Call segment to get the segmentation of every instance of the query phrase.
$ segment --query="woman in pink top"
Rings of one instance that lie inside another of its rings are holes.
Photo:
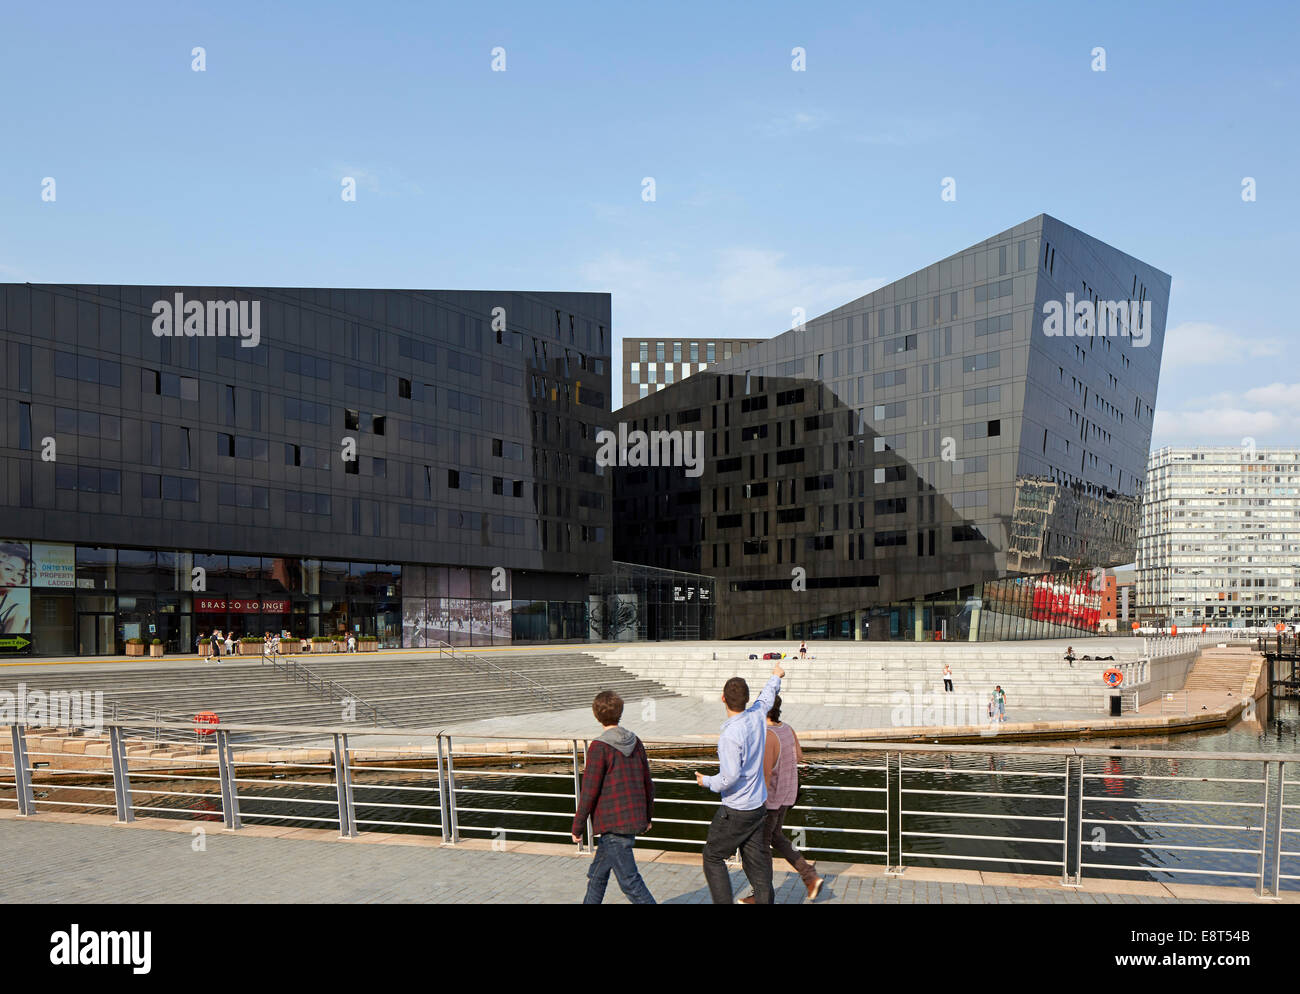
[[[825,881],[816,873],[815,864],[805,859],[783,834],[783,820],[795,802],[798,791],[797,764],[802,761],[802,751],[796,734],[790,726],[780,721],[781,697],[777,694],[767,716],[767,731],[763,764],[767,793],[767,832],[773,855],[782,857],[800,874],[810,901],[817,897]],[[751,898],[745,898],[742,903],[753,903]]]

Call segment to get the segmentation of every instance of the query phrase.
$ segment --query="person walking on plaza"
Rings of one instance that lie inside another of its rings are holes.
[[[625,703],[614,691],[601,691],[594,699],[592,708],[595,718],[602,726],[602,734],[588,748],[580,799],[571,828],[571,836],[580,846],[587,817],[592,817],[592,830],[599,840],[588,874],[588,885],[583,904],[602,904],[611,870],[626,897],[634,904],[655,904],[654,900],[636,866],[633,850],[636,836],[651,829],[654,791],[645,748],[635,734],[619,725]]]
[[[802,661],[805,658],[807,653],[806,642],[801,641],[801,645],[799,651],[800,657]]]
[[[703,869],[714,904],[732,904],[733,892],[725,861],[739,847],[745,874],[758,904],[773,904],[771,849],[767,837],[767,791],[761,771],[766,738],[765,716],[773,705],[785,672],[778,663],[773,666],[772,675],[753,705],[749,705],[749,687],[741,677],[732,677],[723,685],[722,700],[728,716],[721,729],[718,742],[719,773],[710,777],[696,772],[697,784],[721,795],[721,802],[712,820],[703,853]]]
[[[809,901],[816,900],[825,880],[816,873],[815,864],[805,859],[783,833],[784,819],[796,800],[799,785],[797,767],[803,760],[801,747],[797,735],[789,725],[780,721],[782,701],[778,693],[768,714],[763,766],[765,783],[768,795],[766,803],[766,833],[771,852],[784,858],[799,874],[806,888]],[[745,904],[756,904],[754,894],[740,900]]]
[[[950,665],[945,663],[943,670],[943,680],[945,692],[952,692],[953,690],[952,670]]]
[[[997,685],[994,692],[994,696],[998,718],[999,722],[1006,722],[1006,717],[1005,708],[1006,704],[1005,693],[1001,687]]]

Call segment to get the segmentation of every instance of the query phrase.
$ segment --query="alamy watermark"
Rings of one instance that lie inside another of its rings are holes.
[[[1074,293],[1066,293],[1064,302],[1052,299],[1043,304],[1043,332],[1048,337],[1114,337],[1125,335],[1131,338],[1134,347],[1146,347],[1150,343],[1152,323],[1151,301],[1112,301],[1084,299],[1076,302]]]
[[[176,293],[173,301],[162,299],[153,302],[152,312],[155,316],[152,326],[154,337],[241,337],[241,347],[256,347],[260,342],[260,301],[233,301],[217,300],[205,302],[195,300],[185,301],[182,293]]]
[[[684,467],[686,476],[696,478],[702,475],[705,443],[703,431],[629,430],[626,422],[619,422],[617,434],[608,430],[599,431],[596,436],[597,445],[596,464],[602,467]]]
[[[26,684],[19,682],[16,692],[0,689],[0,724],[36,727],[75,727],[89,729],[95,734],[101,734],[104,722],[103,691],[56,690],[50,691],[28,690]]]

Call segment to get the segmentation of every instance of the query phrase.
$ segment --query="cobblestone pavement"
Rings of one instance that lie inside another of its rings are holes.
[[[578,903],[585,894],[587,859],[555,852],[500,852],[479,848],[440,848],[428,840],[409,837],[396,844],[265,837],[246,832],[236,835],[209,827],[203,839],[207,851],[195,851],[191,827],[169,830],[0,819],[0,902],[117,903],[185,902],[197,894],[217,903],[334,902],[437,903]],[[827,882],[816,904],[1013,904],[1214,903],[1143,895],[1079,891],[1046,884],[1040,887],[1003,886],[865,875],[861,867],[823,861],[817,865]],[[639,866],[655,899],[666,904],[707,904],[710,898],[698,863],[652,861]],[[797,876],[780,867],[775,874],[777,903],[806,903],[806,894]],[[627,903],[612,876],[605,902]],[[737,893],[748,893],[742,872],[732,873]]]

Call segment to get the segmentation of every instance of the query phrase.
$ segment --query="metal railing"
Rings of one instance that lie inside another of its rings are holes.
[[[1274,897],[1300,880],[1300,803],[1287,801],[1299,786],[1295,754],[1207,753],[1107,748],[811,742],[803,746],[827,758],[803,764],[800,802],[785,830],[805,854],[883,863],[892,876],[916,865],[1005,867],[1056,876],[1067,887],[1099,874],[1146,873],[1250,881],[1259,897]],[[210,743],[186,756],[147,757],[115,722],[108,726],[108,753],[96,771],[60,765],[87,758],[56,752],[22,726],[0,727],[0,803],[30,818],[49,808],[114,812],[118,822],[132,822],[138,813],[219,821],[232,831],[251,821],[335,827],[347,839],[369,830],[435,831],[446,846],[470,836],[570,839],[589,739],[528,739],[482,736],[473,746],[458,746],[448,734],[420,735],[409,730],[314,728],[317,748],[275,749],[257,745],[257,737],[305,729],[240,724],[214,727]],[[650,757],[656,797],[652,828],[640,840],[699,851],[718,800],[687,775],[699,767],[717,767],[710,746],[693,739],[646,740],[654,752],[671,748],[677,755]],[[1226,775],[1207,775],[1200,765],[1240,764]],[[577,849],[589,852],[594,841],[589,818]],[[251,737],[236,749],[232,732]]]
[[[1149,658],[1164,657],[1192,653],[1226,640],[1223,634],[1197,632],[1170,636],[1143,638],[1143,655]]]
[[[270,663],[275,670],[283,669],[285,677],[291,681],[303,680],[309,690],[315,690],[328,701],[351,701],[367,712],[373,724],[389,723],[376,708],[337,682],[323,678],[301,663],[292,655],[282,657],[264,653],[260,656],[263,663]]]
[[[1168,691],[1160,693],[1160,714],[1188,715],[1190,710],[1188,690]]]
[[[436,647],[440,658],[446,655],[457,661],[464,662],[477,672],[493,674],[505,678],[510,686],[523,688],[530,691],[549,708],[553,708],[555,704],[554,696],[550,690],[542,684],[515,670],[500,666],[476,654],[466,651],[441,640],[437,640],[430,647]]]

